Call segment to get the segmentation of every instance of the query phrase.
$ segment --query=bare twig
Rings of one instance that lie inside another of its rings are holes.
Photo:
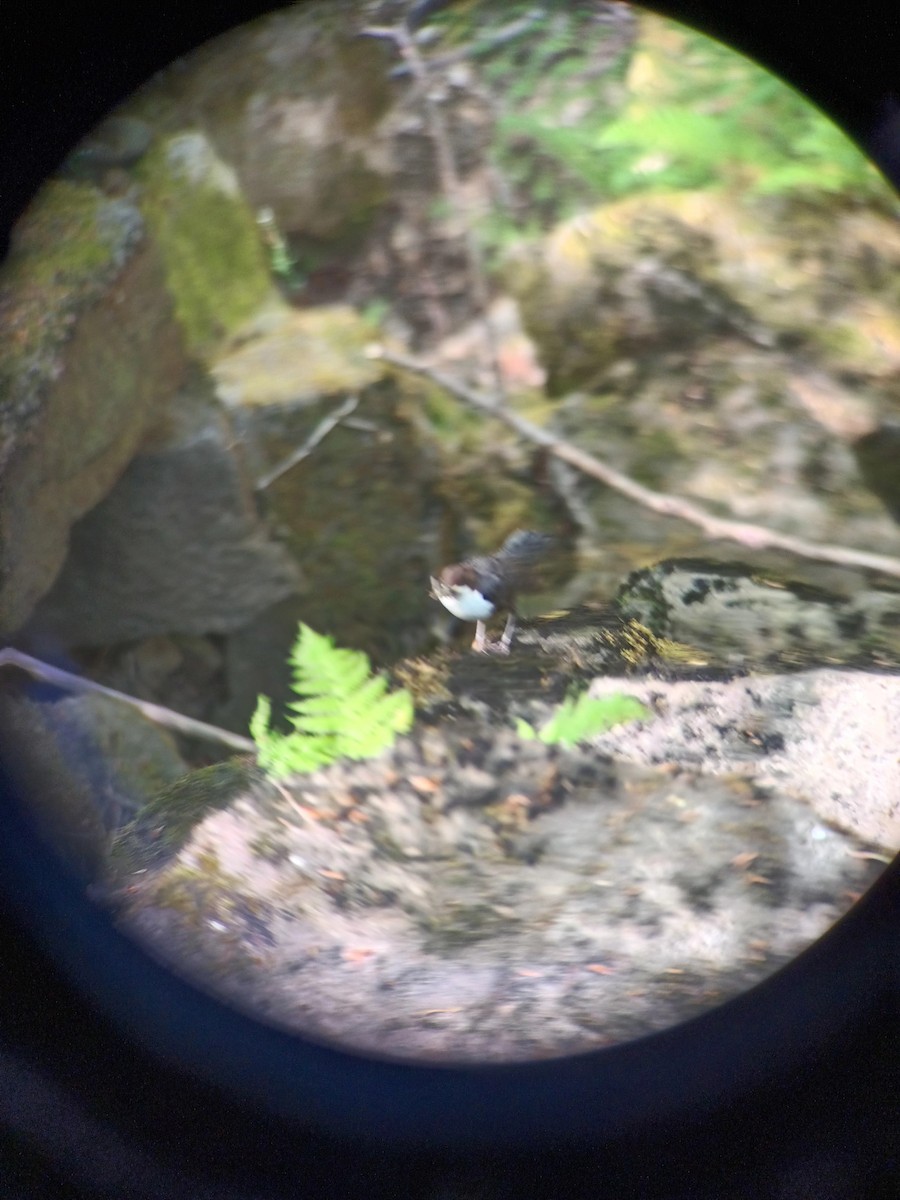
[[[427,378],[461,400],[504,423],[525,439],[543,447],[550,453],[654,512],[688,522],[700,528],[708,537],[727,539],[754,549],[778,549],[812,560],[877,571],[900,578],[900,559],[836,545],[811,542],[754,524],[716,517],[689,501],[650,489],[558,436],[524,418],[493,398],[413,359],[387,350],[380,346],[371,348],[370,353],[397,367]]]
[[[279,464],[259,478],[254,486],[257,491],[265,490],[278,478],[310,454],[315,447],[347,416],[358,406],[358,396],[353,396],[348,398],[326,417],[321,420],[303,444]]]
[[[77,694],[92,693],[100,694],[127,704],[136,709],[154,723],[173,729],[185,735],[219,742],[237,750],[255,752],[256,748],[254,741],[229,731],[188,717],[162,706],[142,700],[52,666],[10,647],[0,650],[0,666],[12,666],[17,667],[37,679],[68,692]]]
[[[542,10],[535,8],[524,16],[507,24],[494,32],[451,52],[431,58],[429,64],[433,69],[444,69],[466,59],[488,56],[497,49],[520,37],[534,27],[543,16]],[[406,77],[412,74],[410,66],[406,62],[389,71],[389,77],[393,79]]]
[[[435,151],[439,184],[445,200],[452,211],[462,215],[462,238],[471,286],[471,293],[485,327],[493,382],[498,395],[503,395],[504,388],[497,342],[488,312],[490,297],[481,250],[473,233],[468,201],[457,167],[449,130],[439,103],[434,98],[429,82],[430,66],[423,57],[414,36],[403,22],[393,26],[370,26],[361,31],[362,35],[392,40],[420,90]]]

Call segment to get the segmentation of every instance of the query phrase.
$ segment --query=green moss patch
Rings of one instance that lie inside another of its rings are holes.
[[[233,172],[217,158],[201,134],[184,133],[158,145],[142,162],[140,172],[144,185],[141,205],[149,227],[160,248],[176,314],[190,347],[197,352],[208,352],[260,307],[273,291],[265,253],[252,210],[240,192]]]

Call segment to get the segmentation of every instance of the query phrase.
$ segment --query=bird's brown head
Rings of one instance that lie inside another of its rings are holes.
[[[476,573],[471,566],[465,563],[447,565],[440,572],[438,577],[442,583],[448,587],[454,587],[465,586],[477,589],[479,583]]]

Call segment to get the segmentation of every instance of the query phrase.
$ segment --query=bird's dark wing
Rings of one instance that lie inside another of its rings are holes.
[[[499,571],[509,580],[514,591],[527,591],[541,587],[540,568],[556,549],[558,540],[552,535],[530,530],[518,530],[509,536],[495,557]]]

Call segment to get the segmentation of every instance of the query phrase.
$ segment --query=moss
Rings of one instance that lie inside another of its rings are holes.
[[[222,875],[216,855],[206,854],[196,866],[181,865],[173,868],[158,885],[154,892],[154,903],[178,913],[183,917],[201,924],[211,916],[218,916],[226,900],[228,890],[235,886],[236,881]]]
[[[613,652],[619,663],[626,669],[663,662],[671,666],[694,665],[706,665],[709,659],[695,647],[656,635],[644,625],[631,618],[621,627],[601,630],[601,639]]]
[[[190,347],[197,352],[209,351],[260,307],[273,291],[264,249],[252,211],[238,189],[233,173],[215,156],[200,134],[183,134],[160,144],[147,155],[139,169],[144,188],[140,204],[149,226],[160,247],[175,311]]]
[[[0,275],[0,299],[5,335],[0,344],[0,432],[7,426],[21,433],[21,425],[36,409],[42,385],[57,377],[59,351],[71,335],[76,318],[84,309],[102,296],[111,279],[120,271],[133,247],[144,232],[139,212],[125,201],[111,200],[86,183],[52,179],[42,188],[14,230],[9,255]]]
[[[52,180],[41,189],[14,235],[9,268],[25,267],[32,282],[41,286],[90,284],[115,258],[115,246],[104,232],[100,217],[106,198],[89,185],[67,180]]]
[[[407,629],[421,624],[427,611],[427,566],[419,553],[409,553],[420,537],[422,513],[427,500],[426,466],[411,427],[398,415],[392,388],[377,384],[360,396],[360,409],[380,432],[361,438],[358,431],[341,425],[322,441],[300,470],[290,470],[276,479],[267,492],[272,519],[280,525],[285,543],[308,578],[316,583],[302,595],[296,616],[312,627],[335,636],[342,644],[367,651],[378,663],[399,656]],[[298,411],[266,414],[260,439],[267,461],[280,462],[286,445],[301,446],[320,419],[333,409],[333,401]]]
[[[296,406],[300,401],[352,394],[379,379],[384,371],[379,363],[363,353],[372,336],[372,327],[347,305],[331,305],[297,312],[272,306],[259,314],[236,334],[237,345],[213,362],[213,372],[224,395],[239,396],[242,408]],[[288,415],[273,414],[267,421],[267,452],[272,462],[278,462],[298,446],[298,431]],[[302,374],[298,373],[297,364],[302,363]]]
[[[459,949],[487,939],[499,937],[515,930],[520,924],[517,918],[501,912],[488,903],[467,903],[451,900],[434,913],[427,915],[418,922],[425,936],[425,952],[440,955],[453,953]]]
[[[664,488],[671,477],[672,463],[684,460],[683,450],[676,438],[662,428],[644,428],[634,440],[634,455],[629,465],[629,474],[647,487]]]
[[[110,852],[109,864],[112,875],[121,877],[151,866],[158,866],[172,858],[186,842],[195,826],[210,813],[227,807],[252,787],[261,784],[264,778],[249,760],[232,760],[195,771],[178,779],[146,804],[135,819],[118,832]]]
[[[448,662],[445,655],[438,654],[430,658],[407,659],[394,667],[391,673],[399,685],[404,687],[411,693],[416,710],[435,704],[446,703],[452,699],[452,694],[446,686],[449,676]]]

